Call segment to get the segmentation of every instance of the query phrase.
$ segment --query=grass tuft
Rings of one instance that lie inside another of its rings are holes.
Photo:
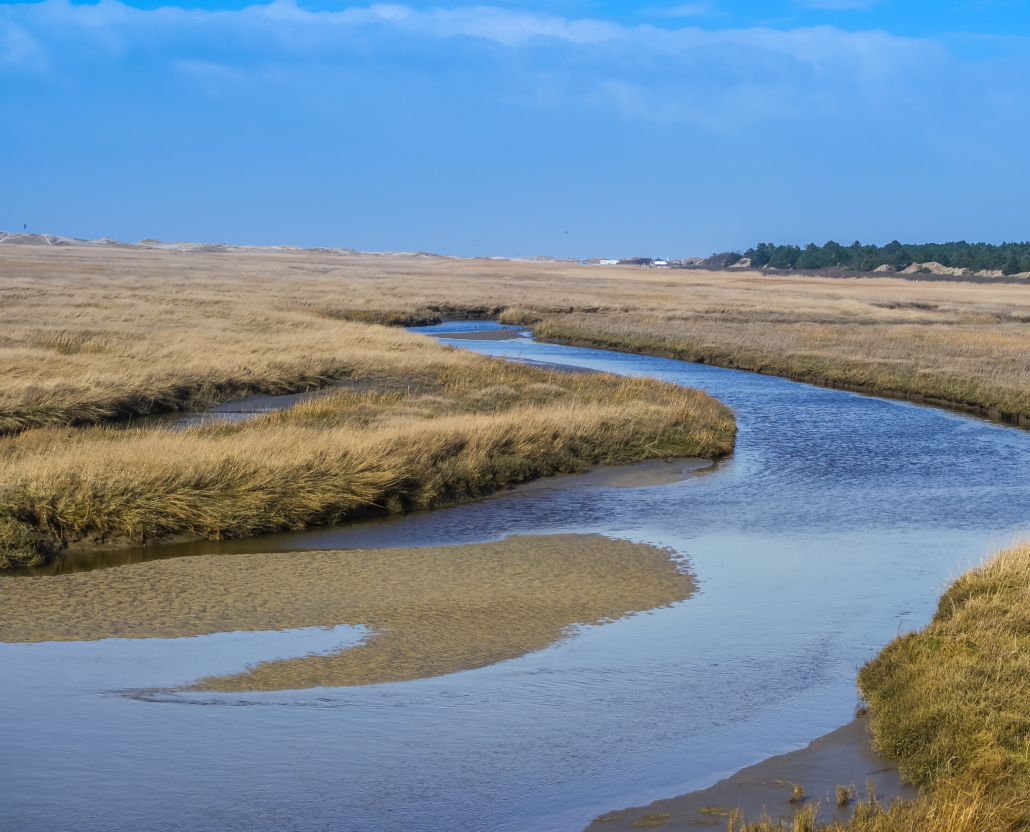
[[[44,563],[44,556],[39,545],[38,539],[27,526],[10,517],[0,513],[0,571],[36,566]]]
[[[441,317],[430,310],[422,309],[417,309],[407,312],[402,312],[383,310],[355,309],[340,309],[329,307],[324,307],[315,311],[321,315],[330,319],[394,327],[408,327],[434,325],[441,323]]]

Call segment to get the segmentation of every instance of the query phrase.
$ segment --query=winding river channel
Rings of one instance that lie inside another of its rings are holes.
[[[448,830],[580,830],[600,813],[702,788],[747,765],[796,748],[848,722],[855,712],[855,669],[895,635],[928,622],[943,582],[1026,530],[1030,514],[1025,481],[1030,465],[1030,433],[943,410],[673,360],[518,340],[449,342],[484,354],[663,379],[705,389],[735,410],[740,433],[734,456],[670,484],[625,489],[560,478],[444,510],[241,542],[180,548],[182,554],[478,543],[522,534],[595,533],[668,548],[683,557],[699,588],[688,600],[599,627],[587,627],[550,648],[491,666],[434,678],[359,687],[249,693],[126,694],[241,669],[252,662],[331,649],[362,637],[358,628],[229,633],[191,638],[0,644],[1,826],[21,830]],[[474,325],[455,324],[423,331],[445,335]]]

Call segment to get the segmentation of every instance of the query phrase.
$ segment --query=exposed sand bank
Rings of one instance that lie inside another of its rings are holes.
[[[503,329],[447,333],[441,333],[434,336],[455,340],[475,340],[496,341],[513,340],[524,336],[521,334],[530,332],[529,327],[520,326],[511,326]]]
[[[491,664],[539,650],[565,637],[573,624],[598,624],[689,598],[695,586],[666,550],[593,535],[513,536],[495,543],[406,549],[356,550],[182,558],[61,576],[0,578],[0,597],[5,614],[0,622],[0,640],[10,642],[190,636],[237,630],[265,630],[362,623],[376,633],[360,645],[326,656],[312,656],[262,663],[246,673],[203,679],[195,688],[210,690],[271,690],[360,685],[437,676]]]
[[[626,465],[597,465],[581,474],[558,474],[514,486],[509,490],[519,492],[560,488],[601,487],[639,488],[667,485],[687,479],[698,472],[712,468],[714,464],[711,460],[695,458],[667,460],[652,460]]]
[[[606,831],[654,826],[677,829],[711,826],[725,827],[731,811],[740,808],[746,821],[757,820],[767,811],[773,823],[781,820],[788,825],[792,822],[796,811],[811,803],[818,803],[817,818],[820,822],[851,819],[858,799],[867,801],[866,780],[872,781],[876,798],[885,806],[895,798],[915,799],[918,793],[914,786],[902,782],[897,762],[884,759],[873,750],[868,717],[860,717],[833,732],[815,740],[805,748],[771,758],[742,770],[708,788],[669,799],[656,801],[648,806],[610,812],[597,818],[586,828]],[[835,792],[838,786],[856,786],[856,795],[846,807],[837,807]],[[794,784],[804,787],[804,801],[799,804],[790,803]]]

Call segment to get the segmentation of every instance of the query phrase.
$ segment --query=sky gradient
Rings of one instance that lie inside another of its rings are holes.
[[[371,250],[426,250],[452,254],[588,256],[705,255],[768,241],[795,243],[1029,239],[1030,2],[943,2],[829,0],[735,3],[500,2],[490,6],[427,4],[352,6],[334,2],[204,3],[181,7],[104,0],[94,5],[50,1],[0,5],[0,228],[92,237],[339,246]]]

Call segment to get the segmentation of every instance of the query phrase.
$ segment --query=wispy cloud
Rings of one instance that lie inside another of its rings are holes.
[[[669,7],[659,7],[646,9],[644,13],[655,17],[672,18],[686,18],[703,16],[711,14],[714,8],[713,3],[707,2],[692,2]]]
[[[6,63],[30,66],[36,69],[43,69],[46,64],[46,57],[43,49],[36,40],[26,29],[14,22],[0,17],[0,64]]]
[[[455,92],[490,78],[491,96],[530,106],[579,107],[671,121],[683,120],[711,126],[770,118],[786,118],[809,111],[845,113],[859,105],[888,109],[920,95],[912,90],[949,59],[946,48],[932,41],[898,37],[882,31],[849,32],[829,26],[780,30],[769,28],[707,30],[696,27],[626,26],[603,20],[567,18],[535,12],[482,6],[420,11],[404,5],[375,5],[315,13],[289,0],[280,0],[235,11],[208,11],[166,7],[147,12],[110,0],[91,5],[73,5],[66,0],[49,0],[36,4],[0,6],[0,65],[82,82],[85,67],[139,63],[168,69],[211,95],[240,84],[250,75],[276,78],[279,84],[295,84],[303,97],[325,86],[333,73],[349,77],[374,67],[381,78],[415,76],[422,85],[443,73],[473,74]],[[330,103],[341,94],[328,87],[312,98]],[[700,13],[707,3],[679,6],[679,13]]]
[[[29,55],[34,33],[40,42],[102,43],[119,48],[165,43],[171,47],[217,35],[254,49],[289,51],[292,46],[330,51],[345,49],[355,36],[377,31],[385,37],[408,36],[426,39],[469,38],[516,48],[562,42],[571,46],[610,45],[639,50],[659,49],[663,54],[680,53],[706,46],[726,44],[790,54],[800,60],[817,62],[877,59],[889,56],[939,54],[941,47],[930,41],[893,36],[883,32],[847,32],[826,26],[784,31],[764,28],[712,31],[694,28],[666,29],[645,25],[630,27],[602,20],[566,18],[534,12],[484,6],[419,11],[402,5],[375,5],[320,12],[306,11],[291,0],[280,0],[235,11],[211,11],[165,7],[150,11],[137,9],[113,0],[102,0],[94,5],[73,5],[67,0],[46,0],[42,3],[0,6],[0,23],[5,27],[9,61],[18,61]],[[659,12],[669,16],[697,16],[711,8],[708,3],[692,3]]]
[[[866,10],[871,8],[879,2],[879,0],[799,0],[799,4],[808,8],[830,10]]]
[[[165,7],[146,11],[112,0],[80,5],[61,0],[5,5],[0,1],[0,152],[20,164],[7,172],[1,206],[35,206],[41,216],[95,217],[98,225],[121,212],[140,237],[162,234],[149,224],[161,211],[175,229],[187,215],[209,236],[227,236],[260,220],[274,237],[289,209],[296,230],[312,242],[341,234],[359,247],[433,247],[448,238],[463,246],[456,228],[482,228],[491,211],[497,228],[558,227],[570,210],[591,218],[599,242],[638,227],[643,240],[660,227],[681,234],[688,213],[697,227],[738,228],[742,211],[752,211],[757,228],[786,212],[769,210],[761,198],[786,194],[817,223],[826,221],[826,204],[847,205],[855,217],[883,217],[887,195],[912,182],[941,182],[972,212],[998,200],[989,183],[1012,180],[1010,205],[992,215],[997,228],[1018,235],[1018,197],[1027,187],[1019,160],[1030,109],[1030,69],[1023,58],[965,60],[940,41],[832,26],[712,28],[723,6],[689,2],[641,25],[491,6],[422,8],[386,3],[313,12],[286,0],[229,11]],[[658,174],[671,190],[629,210],[621,194]],[[985,171],[982,194],[968,184],[971,160]],[[145,201],[153,183],[160,183],[162,199]],[[683,194],[708,193],[691,208]],[[75,233],[115,234],[113,225]],[[898,221],[924,214],[903,206]]]

